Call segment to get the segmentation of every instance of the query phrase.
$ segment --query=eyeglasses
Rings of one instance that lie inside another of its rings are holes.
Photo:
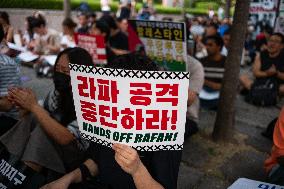
[[[282,42],[283,41],[277,40],[268,40],[269,43],[281,44]]]

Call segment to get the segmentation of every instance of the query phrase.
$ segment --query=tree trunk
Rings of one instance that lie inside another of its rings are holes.
[[[72,16],[71,15],[71,11],[70,0],[64,0],[63,2],[64,14],[65,18]]]
[[[231,0],[226,0],[225,11],[225,18],[230,18],[230,12],[231,4]]]
[[[195,0],[189,0],[189,8],[193,8],[193,5]]]
[[[235,9],[233,27],[232,25],[231,41],[229,47],[229,51],[227,59],[225,65],[225,71],[222,86],[221,93],[217,115],[213,133],[213,139],[216,141],[228,141],[233,135],[234,126],[235,108],[235,102],[239,80],[239,76],[241,57],[244,45],[245,37],[247,26],[249,7],[250,1],[244,0],[237,0]]]

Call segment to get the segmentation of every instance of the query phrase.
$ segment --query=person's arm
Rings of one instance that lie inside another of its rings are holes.
[[[9,27],[6,39],[7,42],[12,42],[13,40],[14,33],[14,29],[10,26]]]
[[[114,53],[116,55],[124,55],[130,53],[128,51],[120,49],[118,49],[111,47],[111,49]]]
[[[17,105],[26,110],[33,113],[37,119],[39,121],[40,125],[47,134],[49,136],[57,143],[62,145],[66,145],[73,141],[75,138],[73,134],[65,127],[63,126],[50,116],[48,112],[38,104],[34,93],[30,90],[25,89],[25,90],[14,88],[9,91],[9,98],[17,104]]]
[[[41,189],[67,189],[71,183],[78,183],[82,182],[82,174],[80,169],[78,168],[73,171],[54,181],[40,188]],[[83,163],[88,168],[89,172],[92,176],[96,176],[98,173],[98,168],[96,164],[93,160],[89,159]]]
[[[253,73],[256,78],[264,78],[272,76],[276,74],[276,70],[274,65],[269,69],[266,71],[261,71],[261,61],[259,52],[256,56],[255,61],[253,65]]]
[[[122,169],[127,173],[131,175],[134,181],[135,185],[137,189],[164,189],[164,187],[153,178],[150,174],[147,169],[143,164],[139,157],[137,151],[129,146],[122,144],[113,144],[113,148],[115,152],[115,159]]]
[[[3,96],[5,97],[0,97],[0,111],[5,112],[7,112],[12,109],[13,105],[8,99],[7,96]]]
[[[196,99],[197,97],[197,93],[189,89],[188,92],[188,104],[187,102],[188,106],[191,106]]]
[[[197,60],[189,56],[187,61],[191,61],[188,64],[188,70],[190,73],[189,85],[188,100],[188,106],[190,106],[196,99],[199,93],[202,89],[204,84],[204,70],[202,64]]]
[[[220,83],[215,82],[207,80],[208,79],[205,79],[204,84],[206,86],[211,88],[215,90],[220,90],[222,86],[222,84]]]
[[[283,80],[284,80],[284,72],[282,72],[278,71],[277,74],[277,78]]]
[[[55,54],[59,53],[60,51],[60,37],[56,35],[53,36],[52,34],[48,40],[48,48],[50,52],[50,53]]]

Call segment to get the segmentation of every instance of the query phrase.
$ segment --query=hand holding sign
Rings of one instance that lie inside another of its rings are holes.
[[[121,144],[113,144],[113,146],[112,147],[115,152],[115,159],[122,169],[126,172],[131,175],[134,175],[143,164],[142,163],[136,150],[132,148],[129,146]]]

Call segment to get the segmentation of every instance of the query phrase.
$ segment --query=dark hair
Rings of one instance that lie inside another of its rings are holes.
[[[46,21],[44,19],[40,18],[35,18],[32,20],[31,27],[32,25],[32,29],[41,27],[42,26],[46,26]]]
[[[1,43],[4,38],[4,30],[2,24],[0,24],[0,41]]]
[[[58,110],[61,114],[60,123],[64,125],[65,126],[76,119],[76,115],[73,97],[71,89],[66,91],[58,91],[59,93],[59,105]],[[92,59],[90,55],[86,50],[79,47],[74,47],[76,48],[67,48],[58,54],[54,67],[54,75],[59,74],[55,70],[61,56],[65,54],[68,56],[69,62],[76,64],[89,66],[93,66],[94,65]],[[56,79],[55,78],[54,81],[54,85],[56,81]],[[67,86],[70,83],[66,83]],[[66,77],[71,77],[66,75]]]
[[[88,15],[89,17],[88,13],[84,12],[79,12],[77,16],[80,17],[81,16],[85,16],[88,20]]]
[[[114,18],[112,16],[108,15],[103,15],[100,19],[100,20],[105,21],[108,25],[110,29],[117,29],[118,28]]]
[[[7,12],[3,11],[0,12],[0,17],[8,24],[10,24],[9,16]]]
[[[157,65],[148,57],[142,53],[138,52],[133,52],[131,53],[119,56],[113,61],[106,66],[108,68],[120,69],[131,70],[138,70],[153,71],[157,71],[158,69]]]
[[[123,21],[123,20],[127,20],[127,18],[122,17],[118,17],[120,18],[117,18],[117,22],[119,22],[119,23]]]
[[[281,38],[281,43],[284,44],[284,35],[281,33],[277,32],[275,33],[274,33],[270,36],[277,36]]]
[[[212,27],[216,29],[217,31],[219,27],[218,24],[216,24],[212,22],[208,24],[207,27]]]
[[[89,15],[89,17],[97,17],[97,14],[94,12],[90,12]]]
[[[92,66],[94,65],[93,60],[91,56],[88,51],[82,48],[78,47],[75,47],[71,49],[68,53],[69,62],[75,64],[81,65]]]
[[[231,31],[232,33],[231,28],[228,28],[224,33],[223,35],[231,35]]]
[[[33,36],[33,28],[32,23],[33,25],[34,21],[36,18],[32,16],[28,16],[27,18],[26,16],[26,19],[28,26],[27,30],[30,38],[34,37]]]
[[[267,25],[263,28],[263,32],[265,32],[269,34],[270,35],[274,34],[273,33],[273,28],[268,25]]]
[[[223,41],[223,39],[218,35],[212,35],[214,36],[210,36],[206,37],[205,42],[206,40],[206,44],[208,40],[213,40],[217,46],[220,46],[218,47],[222,48],[224,44]]]
[[[78,25],[70,18],[65,18],[62,23],[63,26],[67,26],[69,28],[74,28]]]
[[[106,35],[105,40],[108,41],[108,38],[110,34],[110,29],[107,23],[103,20],[97,20],[95,24],[95,27],[101,31],[102,33],[106,33]]]

